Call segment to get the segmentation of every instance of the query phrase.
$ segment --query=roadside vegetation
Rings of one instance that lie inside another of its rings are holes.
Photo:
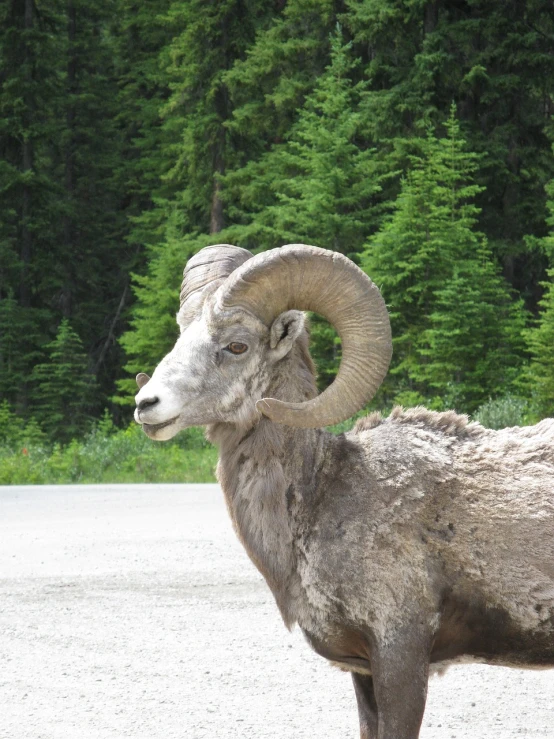
[[[24,424],[9,409],[5,402],[0,408],[0,485],[19,484],[112,483],[139,483],[214,482],[217,451],[205,441],[202,429],[192,428],[182,432],[169,442],[157,443],[150,440],[136,423],[122,430],[115,427],[107,414],[80,440],[74,439],[67,443],[51,442],[34,421]]]

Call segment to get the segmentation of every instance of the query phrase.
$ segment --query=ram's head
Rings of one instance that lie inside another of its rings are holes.
[[[181,293],[181,307],[177,317],[181,333],[172,351],[160,362],[151,379],[142,373],[136,377],[139,388],[135,417],[150,437],[159,440],[168,439],[187,426],[221,422],[250,425],[262,414],[276,422],[296,427],[313,428],[336,423],[353,415],[373,396],[387,371],[391,355],[390,327],[386,308],[378,290],[368,277],[352,262],[340,254],[306,245],[290,245],[253,256],[247,251],[228,244],[204,248],[189,261],[185,269]],[[342,361],[336,379],[322,394],[309,400],[283,397],[279,399],[265,397],[279,364],[290,360],[292,348],[306,339],[303,309],[324,315],[337,330],[342,342]]]

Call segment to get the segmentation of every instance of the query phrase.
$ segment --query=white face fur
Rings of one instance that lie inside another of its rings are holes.
[[[157,366],[152,377],[140,390],[136,396],[135,420],[142,425],[148,436],[156,440],[167,440],[188,426],[226,422],[248,427],[258,419],[255,403],[263,396],[268,386],[273,366],[286,356],[304,327],[304,315],[298,311],[287,311],[276,318],[270,329],[252,315],[238,308],[223,315],[214,310],[212,300],[207,300],[200,315],[189,323],[179,318],[181,334],[172,350]]]

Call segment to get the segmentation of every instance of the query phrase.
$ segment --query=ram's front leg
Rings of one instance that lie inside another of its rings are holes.
[[[418,739],[426,702],[429,666],[429,658],[433,635],[420,624],[409,627],[405,626],[392,630],[385,635],[373,639],[371,651],[371,664],[378,717],[377,739]]]
[[[378,717],[376,700],[372,676],[363,674],[352,673],[352,677],[357,701],[360,726],[360,739],[377,739],[378,725]]]

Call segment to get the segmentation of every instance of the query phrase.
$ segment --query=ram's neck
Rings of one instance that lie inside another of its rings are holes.
[[[236,532],[250,557],[267,581],[272,590],[285,622],[290,628],[295,620],[295,602],[299,589],[294,540],[296,514],[315,493],[317,472],[323,461],[325,448],[329,434],[319,429],[296,429],[276,424],[264,417],[246,431],[231,424],[216,424],[208,430],[209,439],[220,447],[218,476]],[[286,400],[295,401],[304,400],[315,395],[315,383],[312,376],[308,381],[292,369],[287,374]],[[268,390],[272,397],[283,397],[285,390],[276,383]]]
[[[298,430],[280,426],[264,418],[252,429],[242,436],[231,428],[224,429],[220,426],[212,437],[216,436],[220,449],[218,476],[236,532],[251,559],[269,584],[287,626],[291,627],[296,619],[294,602],[299,586],[293,537],[295,532],[295,516],[314,494],[317,471],[322,462],[326,433],[319,430]]]

